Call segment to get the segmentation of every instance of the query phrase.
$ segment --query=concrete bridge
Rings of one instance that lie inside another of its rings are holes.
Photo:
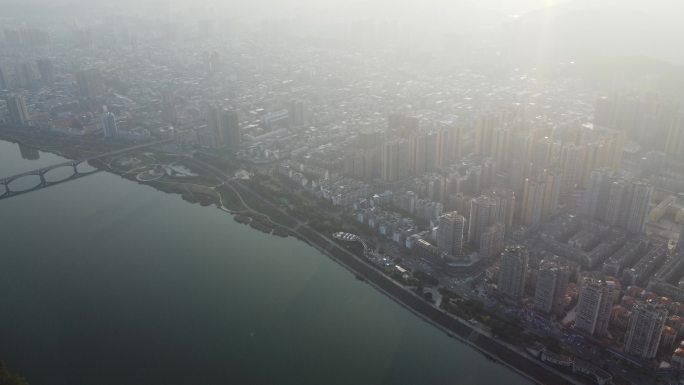
[[[12,197],[41,189],[80,178],[98,172],[97,169],[84,172],[78,170],[79,165],[93,160],[111,157],[132,151],[170,142],[173,139],[166,139],[164,140],[149,142],[105,153],[78,160],[69,161],[49,166],[10,176],[0,179],[0,185],[4,186],[4,191],[0,196],[0,200]],[[10,184],[19,179],[31,176],[38,176],[40,180],[38,184],[30,188],[18,191],[14,191],[10,188]],[[67,177],[57,181],[48,181],[45,176],[49,172],[59,168],[70,168],[74,171]]]

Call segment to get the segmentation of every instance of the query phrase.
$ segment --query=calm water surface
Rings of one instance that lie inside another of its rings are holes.
[[[414,384],[523,384],[527,382],[509,370],[484,358],[481,354],[452,339],[399,306],[315,250],[294,239],[269,236],[239,224],[220,210],[185,203],[179,196],[165,194],[111,174],[99,173],[64,184],[0,201],[0,358],[27,377],[32,385],[271,384],[315,385]],[[6,176],[63,161],[59,156],[20,150],[19,145],[0,141],[0,176]]]

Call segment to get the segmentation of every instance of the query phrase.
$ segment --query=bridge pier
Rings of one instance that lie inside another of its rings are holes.
[[[11,194],[11,191],[9,187],[9,182],[5,179],[4,179],[0,181],[1,183],[4,187],[4,191],[1,195],[0,193],[0,197],[4,197],[3,198]]]

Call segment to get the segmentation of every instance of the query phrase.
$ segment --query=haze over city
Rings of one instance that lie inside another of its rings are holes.
[[[672,0],[422,0],[183,0],[165,1],[5,0],[0,3],[0,301],[0,385],[149,384],[684,384],[684,43],[684,2]]]

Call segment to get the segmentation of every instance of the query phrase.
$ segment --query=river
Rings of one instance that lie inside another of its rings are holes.
[[[80,179],[0,201],[0,359],[27,378],[31,385],[139,385],[288,384],[296,385],[433,384],[527,384],[526,380],[441,332],[380,293],[319,252],[296,239],[270,236],[235,222],[231,216],[215,208],[189,204],[176,195],[167,194],[102,171]],[[7,176],[64,161],[61,157],[0,141],[0,176]]]

